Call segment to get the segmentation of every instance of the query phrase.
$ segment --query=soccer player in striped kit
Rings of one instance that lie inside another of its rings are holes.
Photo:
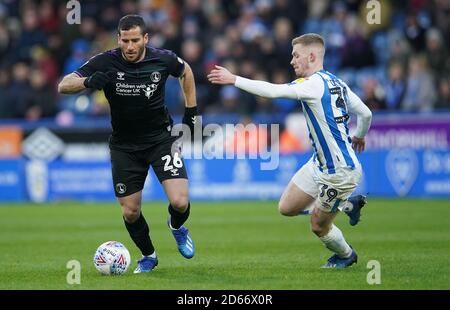
[[[317,34],[311,33],[302,35],[292,40],[292,59],[290,63],[293,67],[298,78],[293,82],[285,84],[274,84],[262,81],[257,81],[234,75],[225,68],[218,66],[209,73],[208,78],[211,83],[222,85],[231,84],[247,92],[267,98],[288,98],[298,100],[302,107],[306,118],[314,153],[312,157],[293,177],[279,200],[279,210],[282,215],[295,216],[312,206],[311,229],[333,254],[323,266],[325,268],[345,268],[357,262],[357,253],[346,241],[340,229],[332,223],[339,211],[343,211],[349,216],[352,227],[359,222],[361,209],[365,203],[365,197],[361,195],[350,197],[358,185],[362,175],[362,168],[355,153],[364,151],[366,135],[370,126],[372,113],[356,94],[341,80],[323,68],[323,61],[325,53],[325,44],[323,38]],[[350,138],[348,127],[349,113],[357,114],[357,126],[355,134]]]

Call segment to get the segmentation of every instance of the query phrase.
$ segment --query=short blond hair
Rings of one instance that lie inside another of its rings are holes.
[[[305,46],[314,45],[321,45],[325,50],[325,43],[323,38],[319,34],[313,33],[308,33],[297,37],[292,40],[292,46],[293,46],[297,44],[301,44]]]

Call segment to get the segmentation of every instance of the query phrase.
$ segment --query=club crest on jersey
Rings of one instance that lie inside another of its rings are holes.
[[[147,85],[147,86],[144,90],[143,88],[145,96],[149,99],[151,98],[153,94],[156,90],[157,88],[157,84],[150,84],[152,85]]]
[[[150,76],[151,81],[155,83],[157,83],[161,80],[161,76],[160,72],[159,72],[155,71],[157,72],[152,72]]]
[[[124,77],[125,73],[123,72],[117,72],[117,80],[124,80]]]

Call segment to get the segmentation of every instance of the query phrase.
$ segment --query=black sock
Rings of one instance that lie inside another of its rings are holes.
[[[171,223],[172,228],[177,229],[178,229],[185,223],[189,216],[190,212],[190,203],[188,203],[188,206],[185,212],[184,213],[180,213],[180,212],[176,210],[169,204],[168,209],[169,213],[171,216]]]
[[[141,213],[138,219],[133,223],[129,223],[124,219],[125,226],[129,233],[131,238],[142,253],[145,256],[151,255],[155,250],[150,238],[149,233],[149,228],[147,223],[145,219]]]

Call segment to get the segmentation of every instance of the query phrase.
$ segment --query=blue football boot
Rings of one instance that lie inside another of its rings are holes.
[[[134,271],[135,274],[140,273],[150,272],[154,269],[155,269],[158,264],[158,260],[156,256],[154,259],[153,257],[144,256],[138,261],[138,265],[136,269]]]
[[[357,254],[352,248],[352,252],[351,255],[347,258],[341,258],[336,254],[335,254],[328,259],[326,264],[321,267],[324,268],[330,268],[343,269],[352,265],[357,262],[358,258]]]
[[[361,195],[357,195],[349,198],[348,201],[353,205],[353,209],[350,211],[343,211],[348,215],[349,219],[349,223],[352,227],[353,226],[357,225],[360,220],[361,214],[361,210],[367,202],[365,196]]]
[[[168,221],[168,225],[174,237],[177,244],[178,249],[182,256],[188,259],[192,258],[193,257],[195,252],[194,243],[192,239],[189,234],[189,230],[186,227],[182,226],[178,229],[173,229],[170,224],[170,218]]]

